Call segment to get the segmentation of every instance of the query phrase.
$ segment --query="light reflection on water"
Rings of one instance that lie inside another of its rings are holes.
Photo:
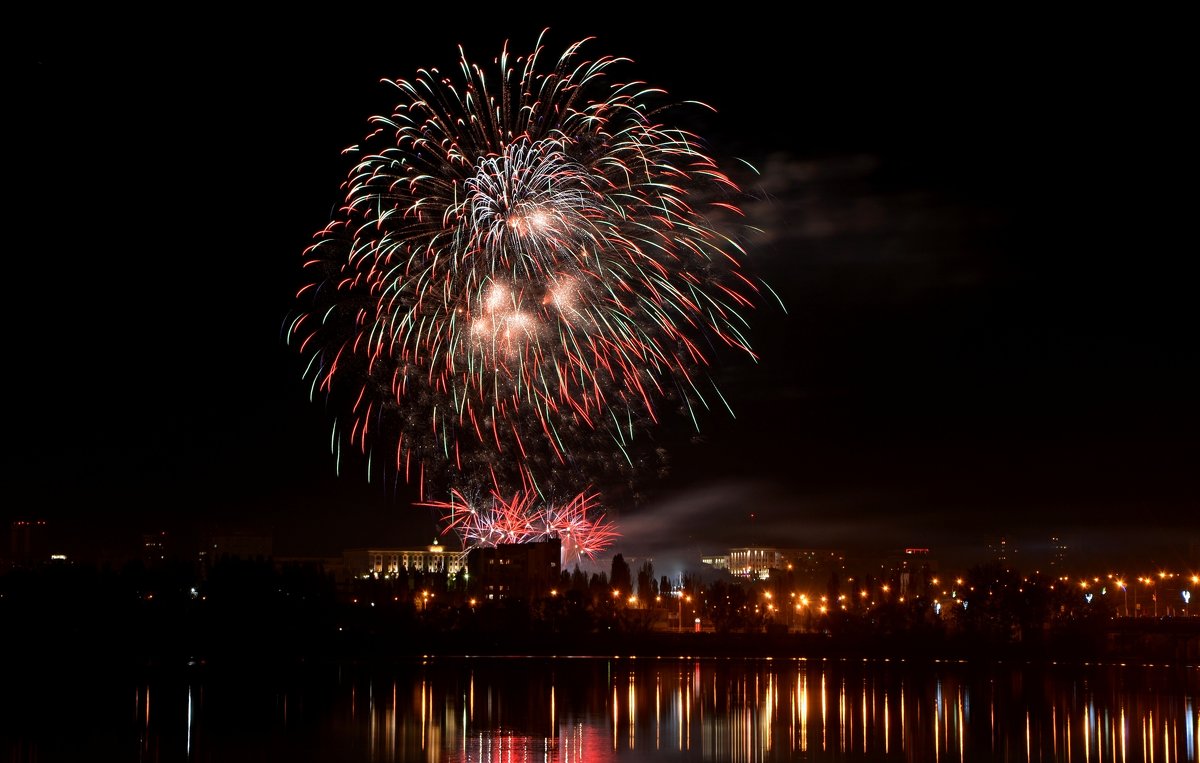
[[[61,733],[64,718],[23,705],[35,687],[1,686],[0,759],[18,761],[80,760],[197,761],[448,761],[452,763],[583,762],[662,760],[745,761],[1043,761],[1196,763],[1199,729],[1200,668],[1162,666],[921,663],[852,660],[643,658],[433,658],[394,665],[323,666],[289,671],[221,670],[205,665],[169,673],[59,685],[54,692],[96,712],[73,729],[76,747]]]

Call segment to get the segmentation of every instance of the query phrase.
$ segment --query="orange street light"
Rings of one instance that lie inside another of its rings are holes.
[[[682,606],[685,601],[689,603],[691,602],[691,597],[680,592],[680,595],[678,601],[677,628],[678,632],[682,632]]]

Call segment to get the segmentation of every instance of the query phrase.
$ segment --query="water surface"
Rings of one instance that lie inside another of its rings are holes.
[[[0,760],[35,761],[401,761],[501,762],[704,761],[1197,761],[1199,668],[1155,665],[977,664],[929,661],[682,658],[436,657],[381,664],[309,664],[290,668],[199,664],[132,670],[81,671],[36,678],[29,670],[1,685]]]

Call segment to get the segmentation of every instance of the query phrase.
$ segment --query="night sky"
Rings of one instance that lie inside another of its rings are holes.
[[[455,70],[459,44],[486,66],[508,38],[513,53],[527,53],[544,27],[549,54],[591,35],[584,57],[628,56],[621,72],[717,109],[686,124],[745,189],[748,222],[762,230],[748,251],[748,265],[779,292],[787,310],[765,299],[751,315],[756,364],[740,359],[714,371],[737,417],[714,409],[696,434],[677,421],[654,434],[670,450],[670,475],[649,482],[639,504],[609,507],[624,537],[612,550],[667,562],[749,543],[871,551],[921,545],[948,560],[983,558],[987,542],[1004,535],[1036,565],[1055,535],[1080,554],[1184,566],[1197,560],[1197,377],[1195,282],[1185,274],[1196,253],[1181,181],[1195,177],[1177,62],[1169,45],[1137,52],[1079,25],[1018,18],[775,18],[737,4],[719,18],[626,12],[618,19],[528,13],[479,19],[400,14],[332,20],[325,14],[273,23],[210,17],[136,36],[111,17],[87,39],[48,26],[35,33],[10,82],[11,171],[8,264],[8,493],[2,519],[47,519],[77,546],[135,542],[143,532],[263,531],[273,533],[277,555],[334,555],[355,544],[427,544],[438,528],[396,485],[369,484],[359,471],[335,476],[326,410],[308,399],[298,356],[282,339],[307,243],[329,219],[350,164],[339,152],[365,135],[369,116],[390,113],[398,93],[381,79],[412,77],[421,66]]]

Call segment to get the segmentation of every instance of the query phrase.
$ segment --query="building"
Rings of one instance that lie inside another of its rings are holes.
[[[343,574],[350,579],[378,578],[394,578],[415,573],[455,575],[465,568],[465,555],[460,551],[451,550],[443,546],[435,539],[431,545],[421,548],[374,547],[344,550]]]
[[[169,536],[166,531],[143,533],[141,547],[141,561],[148,566],[156,566],[165,562],[172,550]]]
[[[1050,539],[1051,553],[1049,565],[1051,571],[1055,574],[1063,574],[1067,569],[1067,554],[1068,548],[1065,542],[1059,536],[1052,536]]]
[[[1001,536],[992,540],[988,543],[988,555],[991,560],[1006,569],[1011,569],[1016,567],[1018,550],[1012,542],[1006,537]]]
[[[48,526],[45,520],[16,520],[11,523],[7,563],[18,566],[42,564],[50,560],[50,547]]]
[[[273,539],[271,535],[242,532],[237,532],[228,534],[211,536],[207,548],[208,556],[211,560],[216,561],[222,558],[235,558],[247,560],[262,559],[269,559],[273,557]]]
[[[498,600],[509,598],[532,600],[544,597],[562,584],[561,541],[556,538],[543,541],[517,544],[501,544],[493,547],[473,548],[466,558],[471,593],[485,600]]]
[[[907,547],[886,557],[882,565],[884,578],[893,582],[898,596],[904,598],[928,595],[933,581],[937,578],[940,564],[927,547]]]
[[[839,550],[763,547],[731,548],[726,555],[706,556],[701,557],[703,563],[739,578],[754,580],[768,579],[773,571],[785,572],[799,579],[827,579],[832,572],[843,573],[845,566],[845,553]]]

